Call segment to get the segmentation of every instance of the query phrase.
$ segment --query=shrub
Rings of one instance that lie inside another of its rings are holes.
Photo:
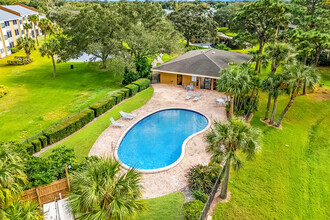
[[[198,190],[194,190],[192,191],[192,195],[193,195],[195,199],[199,200],[204,203],[206,203],[208,199],[208,195],[203,192],[204,191]]]
[[[43,148],[47,146],[48,145],[47,141],[47,137],[43,136],[39,136],[39,139],[41,143],[41,147]]]
[[[13,54],[18,52],[19,50],[17,46],[11,48],[11,53]]]
[[[121,93],[125,96],[123,98],[125,99],[129,97],[130,95],[130,90],[126,88],[123,88],[119,90],[119,93]]]
[[[139,86],[139,90],[138,90],[139,92],[149,87],[150,83],[150,80],[145,78],[140,78],[142,79],[137,80],[131,83]]]
[[[221,170],[220,166],[216,165],[209,166],[201,165],[197,165],[191,167],[186,175],[186,176],[188,180],[189,186],[191,190],[200,190],[205,193],[208,194],[210,193],[217,178]]]
[[[124,72],[122,84],[125,85],[127,85],[138,79],[138,74],[133,72],[131,72],[126,68],[125,67],[125,72]]]
[[[183,212],[186,218],[186,219],[191,220],[198,220],[204,207],[204,203],[199,200],[193,200],[189,202],[188,202],[183,205]]]
[[[128,89],[129,89],[129,93],[130,97],[134,96],[138,91],[139,90],[139,86],[134,84],[130,84],[124,87]]]
[[[95,117],[97,117],[110,109],[115,105],[116,105],[116,97],[110,96],[108,96],[103,99],[97,102],[90,106],[91,109],[94,110]]]
[[[124,98],[124,94],[120,92],[118,92],[112,95],[112,96],[116,98],[116,104],[119,104]]]
[[[78,130],[91,121],[95,118],[93,109],[86,109],[82,111],[71,116],[52,126],[44,131],[44,135],[48,138],[47,139],[48,144],[52,144],[68,136]]]
[[[8,92],[8,88],[2,85],[0,85],[0,98],[7,94]]]
[[[229,51],[230,49],[231,48],[227,47],[227,45],[220,43],[216,45],[215,48],[215,49]]]
[[[34,152],[39,152],[41,150],[42,146],[41,141],[38,139],[36,139],[31,142],[34,147]]]
[[[31,143],[27,143],[23,145],[26,145],[24,146],[26,150],[27,153],[31,155],[35,153],[34,148],[34,147]]]

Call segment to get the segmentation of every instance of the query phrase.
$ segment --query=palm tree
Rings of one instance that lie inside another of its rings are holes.
[[[46,35],[47,31],[49,31],[51,29],[52,23],[49,19],[45,18],[42,18],[39,23],[39,26],[42,31],[42,32],[44,35],[44,39],[46,42]]]
[[[294,101],[300,90],[304,86],[304,82],[307,82],[306,86],[313,89],[315,82],[316,84],[319,80],[320,76],[316,73],[314,68],[302,65],[303,64],[294,64],[296,65],[292,65],[285,68],[284,73],[286,75],[289,77],[288,84],[289,88],[291,89],[291,93],[289,102],[281,114],[276,124],[277,127],[279,127],[284,117],[294,102]]]
[[[9,220],[16,220],[20,219],[29,220],[40,220],[44,219],[42,209],[39,205],[38,203],[30,202],[32,201],[25,202],[23,203],[18,200],[17,200],[12,203],[12,205],[5,209],[0,212],[0,219]]]
[[[30,59],[31,50],[35,50],[36,48],[35,44],[35,40],[29,37],[22,37],[17,40],[17,44],[19,49],[24,49],[25,53],[26,53],[27,59]]]
[[[37,35],[35,27],[36,24],[38,23],[39,19],[38,15],[29,15],[28,17],[28,21],[32,23],[33,24],[33,28],[37,44],[38,47],[39,45]]]
[[[103,158],[95,162],[90,162],[87,166],[84,171],[74,173],[72,180],[72,190],[69,196],[69,200],[73,212],[78,219],[98,219],[102,220],[113,219],[129,219],[139,212],[144,210],[144,205],[140,199],[142,186],[140,185],[141,175],[133,169],[130,169],[126,172],[120,169],[120,164],[116,161],[110,158]]]
[[[222,185],[220,196],[224,200],[227,196],[227,192],[228,184],[230,173],[230,166],[235,170],[242,168],[242,163],[237,154],[239,150],[247,155],[247,159],[252,159],[259,148],[260,148],[258,142],[260,138],[260,131],[255,129],[247,124],[243,119],[232,117],[229,121],[223,122],[215,121],[213,125],[212,129],[206,136],[206,140],[208,144],[207,150],[212,153],[212,161],[217,162],[225,161],[225,168],[224,179]]]
[[[292,62],[294,58],[293,53],[294,51],[292,47],[285,43],[276,42],[272,44],[268,44],[265,48],[265,56],[267,60],[271,63],[271,71],[272,73],[276,73],[277,68],[282,64],[284,64]]]
[[[29,23],[25,23],[23,26],[23,28],[26,32],[26,33],[27,38],[29,35],[29,31],[32,27],[33,26]]]
[[[271,99],[274,93],[274,88],[276,84],[275,77],[276,79],[276,77],[274,73],[270,73],[267,77],[267,78],[262,81],[261,86],[262,91],[267,92],[268,94],[268,98],[266,110],[264,119],[265,121],[268,120],[269,116],[269,114],[271,103]]]
[[[234,107],[234,97],[240,95],[243,91],[247,91],[251,85],[248,70],[244,65],[241,69],[241,67],[234,63],[230,63],[228,67],[229,68],[221,69],[220,73],[220,77],[217,81],[217,89],[219,92],[223,92],[227,93],[225,94],[230,97],[230,106],[229,117],[233,117]]]
[[[23,162],[20,157],[13,153],[6,147],[0,147],[0,210],[4,209],[11,205],[12,203],[21,193],[24,185],[27,184],[27,176],[23,173],[24,167]]]

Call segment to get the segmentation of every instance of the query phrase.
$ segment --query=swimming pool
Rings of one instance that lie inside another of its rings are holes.
[[[145,117],[132,126],[123,136],[119,142],[119,146],[116,156],[123,164],[129,167],[133,167],[146,172],[163,170],[169,168],[175,163],[179,161],[183,158],[184,142],[189,137],[207,128],[209,123],[208,119],[200,113],[191,110],[181,109],[166,109],[164,110],[160,110]]]

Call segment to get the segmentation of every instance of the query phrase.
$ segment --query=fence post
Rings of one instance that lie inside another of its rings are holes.
[[[38,188],[38,187],[35,188],[36,192],[39,205],[42,205],[40,199]]]
[[[65,166],[66,180],[67,180],[68,190],[71,191],[70,188],[70,184],[69,180],[68,169],[67,164],[63,165]]]

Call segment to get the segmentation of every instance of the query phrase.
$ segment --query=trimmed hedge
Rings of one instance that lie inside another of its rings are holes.
[[[29,144],[28,143],[24,144],[24,145],[26,149],[27,153],[31,155],[35,153],[34,148],[34,147],[30,142]]]
[[[82,111],[73,115],[54,125],[44,131],[44,134],[47,138],[48,144],[52,144],[68,136],[78,130],[91,121],[95,118],[94,111],[95,110],[90,109],[86,109]]]
[[[119,90],[119,92],[124,94],[124,99],[128,98],[129,96],[130,98],[130,90],[126,88],[123,88]]]
[[[116,104],[119,104],[123,99],[124,101],[124,94],[122,93],[116,93],[112,95],[112,96],[116,98]]]
[[[39,152],[41,150],[42,146],[41,141],[38,139],[36,139],[31,142],[34,147],[34,152]]]
[[[192,200],[192,201],[185,203],[184,202],[183,208],[183,212],[187,220],[198,220],[201,214],[204,207],[204,203],[199,200]]]
[[[47,137],[43,136],[40,136],[39,139],[41,143],[41,147],[43,148],[47,146],[48,145],[47,141]]]
[[[90,107],[94,112],[95,117],[97,117],[110,109],[117,103],[116,101],[116,97],[110,96],[108,96],[103,99],[92,105]]]
[[[131,97],[135,95],[139,90],[139,86],[134,84],[130,84],[124,87],[128,89],[129,89],[129,96]]]
[[[149,87],[150,84],[150,80],[145,78],[141,78],[131,83],[137,85],[139,88],[138,92],[139,90],[139,92]]]

